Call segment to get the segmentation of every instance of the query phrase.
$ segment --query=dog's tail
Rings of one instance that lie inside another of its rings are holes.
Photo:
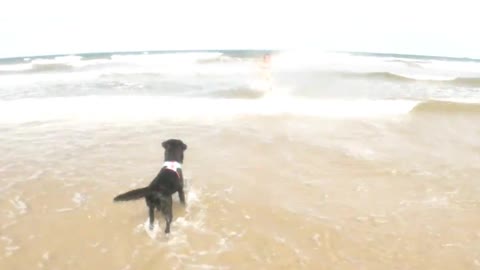
[[[146,196],[152,192],[153,191],[149,188],[151,187],[143,187],[145,188],[136,189],[119,195],[114,198],[114,202],[123,201],[135,200],[140,199]]]

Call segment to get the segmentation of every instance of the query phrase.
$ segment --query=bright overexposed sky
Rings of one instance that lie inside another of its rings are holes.
[[[0,57],[90,52],[183,49],[309,49],[381,52],[470,57],[480,57],[480,15],[480,1],[476,0],[326,0],[281,0],[273,1],[251,0],[154,0],[75,0],[8,0],[3,2],[0,14]]]

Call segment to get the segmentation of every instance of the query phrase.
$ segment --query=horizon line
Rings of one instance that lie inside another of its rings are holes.
[[[247,52],[270,53],[274,53],[303,50],[304,51],[314,51],[314,49],[180,49],[178,50],[143,50],[121,51],[104,51],[92,52],[70,53],[48,54],[7,57],[0,57],[0,61],[16,60],[20,59],[49,58],[71,56],[92,56],[106,54],[114,55],[115,54],[121,55],[134,54],[147,54],[176,53],[212,52],[218,52],[222,53],[229,52]],[[358,55],[386,57],[391,56],[409,58],[426,58],[444,60],[456,60],[480,62],[480,58],[470,57],[446,56],[399,53],[376,52],[368,51],[345,51],[327,50],[326,53],[343,53],[347,54]]]

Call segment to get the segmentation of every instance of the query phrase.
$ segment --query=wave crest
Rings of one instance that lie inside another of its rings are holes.
[[[448,114],[455,113],[480,114],[480,103],[455,102],[453,101],[426,101],[419,104],[413,108],[412,113],[439,113]]]

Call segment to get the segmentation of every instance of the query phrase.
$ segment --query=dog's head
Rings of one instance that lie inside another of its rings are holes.
[[[165,151],[165,160],[168,161],[176,161],[182,163],[183,163],[184,156],[184,152],[187,148],[187,145],[180,140],[176,139],[170,139],[163,142],[162,145],[164,147]]]

